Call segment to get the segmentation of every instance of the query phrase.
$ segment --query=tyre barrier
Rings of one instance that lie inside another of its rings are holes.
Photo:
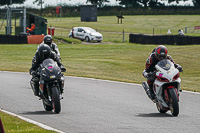
[[[0,35],[0,44],[27,44],[27,36],[23,35],[25,36],[21,36],[7,35]]]
[[[187,45],[200,44],[200,37],[194,36],[188,36],[172,35],[153,35],[155,36],[140,34],[129,34],[129,42],[131,43],[148,44],[159,44],[176,45]]]

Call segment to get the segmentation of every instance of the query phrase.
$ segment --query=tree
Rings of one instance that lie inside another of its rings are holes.
[[[147,7],[150,0],[138,0],[139,3],[143,4],[144,7]]]
[[[185,1],[184,2],[189,0],[160,0],[163,1],[168,1],[168,3],[176,2],[177,4],[181,1]],[[195,0],[197,1],[199,0]]]
[[[146,8],[147,7],[151,5],[158,5],[158,0],[116,0],[121,2],[118,4],[123,5],[125,5],[127,7],[141,7],[142,6]]]
[[[95,4],[99,5],[100,8],[102,6],[104,2],[111,2],[108,0],[87,0],[86,3],[90,2],[91,4]]]
[[[37,3],[38,7],[40,4],[42,10],[42,5],[44,4],[44,0],[36,0],[32,3],[34,4]]]
[[[192,0],[193,3],[195,7],[200,7],[200,1],[198,0]]]
[[[6,5],[17,4],[22,4],[26,1],[24,0],[0,0],[0,6]]]
[[[42,15],[42,5],[44,4],[44,0],[36,0],[32,3],[34,4],[37,3],[38,7],[40,5],[41,6],[40,15]]]
[[[149,4],[148,2],[149,7],[153,7],[151,8],[155,7],[160,6],[166,6],[162,3],[158,1],[160,0],[150,0]]]
[[[139,3],[140,0],[115,0],[117,1],[121,1],[119,3],[120,5],[124,5],[126,7],[137,7],[141,6]]]
[[[147,7],[152,7],[159,6],[163,6],[163,4],[159,1],[166,1],[169,3],[176,2],[177,4],[181,1],[189,1],[187,0],[162,0],[158,1],[160,0],[117,0],[115,1],[120,1],[119,5],[120,4],[121,5],[125,5],[127,7],[131,7],[129,6],[136,7],[140,6]],[[192,0],[195,1],[197,3],[199,3],[199,4],[196,4],[200,6],[200,1],[200,0]]]

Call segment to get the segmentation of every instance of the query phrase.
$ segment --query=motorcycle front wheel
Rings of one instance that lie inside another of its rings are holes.
[[[159,112],[162,113],[166,113],[168,111],[166,110],[161,109],[158,103],[156,103],[156,106]]]
[[[52,87],[52,106],[55,113],[59,113],[61,110],[60,98],[59,94],[58,89],[57,87]]]
[[[174,88],[170,89],[169,90],[169,94],[170,108],[171,112],[173,116],[178,116],[179,112],[179,108],[178,99]]]
[[[43,100],[43,105],[45,110],[48,111],[52,111],[53,108],[51,108],[53,107],[46,104],[45,103],[43,98],[42,102]]]

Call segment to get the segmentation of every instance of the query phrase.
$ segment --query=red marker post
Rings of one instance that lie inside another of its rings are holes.
[[[56,22],[57,20],[57,15],[59,15],[60,13],[60,20],[61,22],[61,6],[57,6],[59,7],[56,7]]]

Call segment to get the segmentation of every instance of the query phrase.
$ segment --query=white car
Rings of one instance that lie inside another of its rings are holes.
[[[100,42],[104,39],[103,38],[102,34],[98,32],[91,28],[87,27],[74,27],[70,32],[69,34],[69,38],[76,38],[82,40],[86,40],[87,42],[94,41]]]

